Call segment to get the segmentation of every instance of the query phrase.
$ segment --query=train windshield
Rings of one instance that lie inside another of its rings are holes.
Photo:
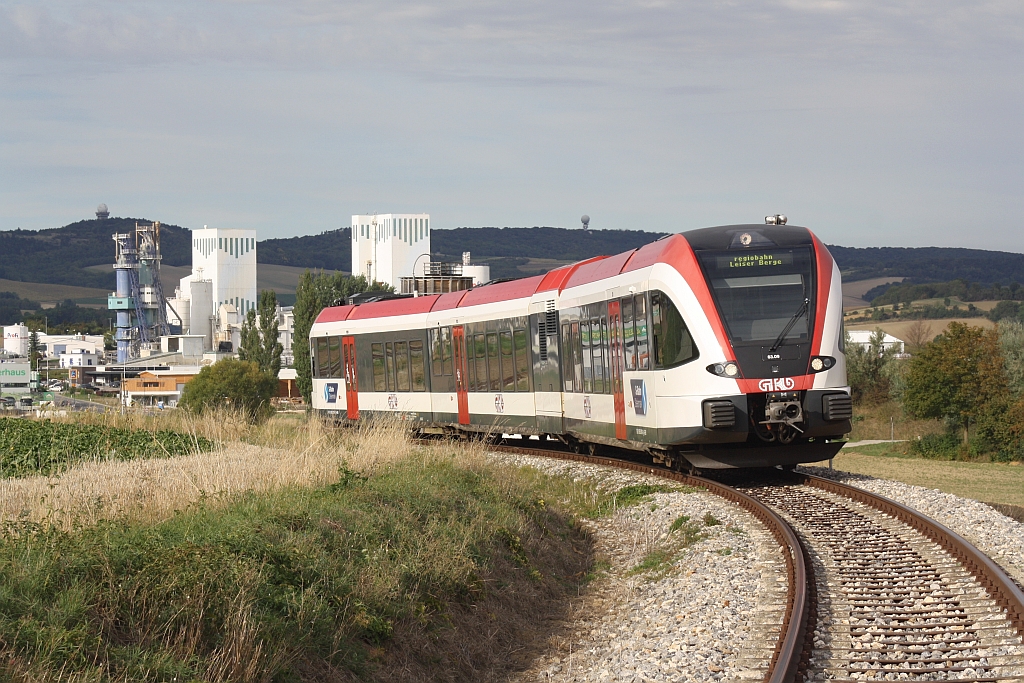
[[[700,254],[700,260],[710,283],[722,318],[734,343],[758,343],[776,346],[808,339],[814,300],[811,250],[807,247],[752,251],[706,252]]]

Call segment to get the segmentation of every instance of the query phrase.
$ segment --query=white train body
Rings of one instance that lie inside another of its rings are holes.
[[[314,411],[340,421],[356,421],[386,414],[398,415],[416,428],[553,435],[571,443],[613,445],[652,453],[656,460],[707,468],[783,465],[826,459],[838,451],[852,417],[843,350],[841,277],[837,266],[821,242],[805,228],[793,226],[739,225],[689,231],[616,256],[595,258],[534,277],[479,287],[468,291],[323,309],[310,333]]]

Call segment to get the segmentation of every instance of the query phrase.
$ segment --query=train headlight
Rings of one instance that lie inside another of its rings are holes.
[[[733,378],[739,378],[739,366],[734,361],[729,361],[724,363],[717,363],[707,366],[707,371],[715,375],[732,379]]]
[[[836,362],[835,358],[828,356],[815,356],[811,358],[810,365],[811,372],[819,372],[830,369],[835,366]]]

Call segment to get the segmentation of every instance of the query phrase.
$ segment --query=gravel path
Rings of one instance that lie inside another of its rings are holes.
[[[572,618],[527,671],[511,679],[517,683],[539,681],[679,681],[760,680],[769,661],[783,615],[786,593],[785,566],[779,547],[759,522],[741,508],[707,492],[655,493],[650,499],[601,519],[583,521],[595,540],[599,559],[606,568],[572,607]],[[519,455],[491,454],[495,460],[518,466],[531,466],[551,474],[588,482],[609,491],[636,484],[672,484],[656,477],[612,468]],[[670,527],[683,516],[690,518],[673,532]]]
[[[935,490],[863,475],[814,467],[800,467],[807,473],[831,479],[887,497],[923,513],[966,538],[998,563],[1019,583],[1024,585],[1024,525],[1000,513],[984,503]]]

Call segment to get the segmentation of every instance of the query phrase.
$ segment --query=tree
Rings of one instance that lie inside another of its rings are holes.
[[[917,320],[909,326],[904,334],[905,340],[909,347],[909,351],[915,351],[921,348],[934,337],[931,325],[923,320]]]
[[[228,407],[243,412],[247,418],[254,423],[264,420],[272,413],[271,399],[277,391],[277,379],[271,374],[260,369],[255,362],[230,358],[225,358],[212,365],[205,367],[190,381],[186,384],[178,406],[196,414],[220,407]]]
[[[951,322],[944,333],[928,344],[912,359],[906,378],[906,387],[903,397],[905,408],[910,415],[920,418],[945,419],[953,430],[962,430],[964,443],[968,444],[970,423],[984,418],[995,419],[995,415],[1006,408],[1009,396],[1003,356],[1000,349],[998,333],[994,330],[986,331],[961,323]]]
[[[998,325],[1000,348],[1004,358],[1007,372],[1009,388],[1014,395],[1024,399],[1024,322],[1003,320]]]
[[[37,329],[32,331],[29,338],[29,346],[28,351],[30,362],[30,367],[33,371],[37,370],[41,347]]]
[[[239,352],[239,359],[255,362],[263,371],[268,372],[277,378],[281,365],[281,355],[283,348],[278,339],[277,304],[276,293],[272,290],[262,290],[260,294],[258,304],[258,323],[256,309],[249,309],[240,333],[241,338]]]
[[[314,273],[308,270],[300,277],[296,293],[296,300],[293,310],[294,317],[293,352],[298,387],[308,406],[311,400],[312,384],[309,344],[309,334],[313,323],[323,308],[334,305],[349,296],[366,291],[394,291],[391,287],[383,283],[376,282],[369,284],[364,276],[351,277],[339,274]]]
[[[894,361],[896,350],[894,346],[885,349],[884,342],[885,332],[878,328],[871,336],[867,346],[851,343],[848,334],[845,344],[847,375],[851,387],[852,397],[855,401],[871,403],[886,400],[889,394],[889,367]]]

